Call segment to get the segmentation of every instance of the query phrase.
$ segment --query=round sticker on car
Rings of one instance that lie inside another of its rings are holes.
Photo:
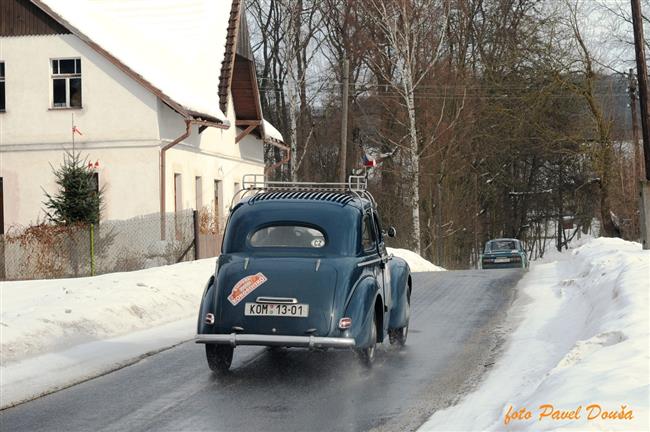
[[[311,242],[312,247],[316,248],[320,248],[324,246],[325,242],[324,243],[324,239],[318,238],[314,239]]]

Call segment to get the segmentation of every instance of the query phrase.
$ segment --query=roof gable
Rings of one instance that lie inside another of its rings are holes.
[[[49,16],[28,0],[0,0],[0,36],[21,36],[63,34],[71,33],[66,28]]]
[[[126,1],[104,0],[31,0],[37,5],[87,42],[97,44],[98,48],[124,65],[152,87],[160,92],[159,96],[178,110],[184,110],[191,115],[214,119],[224,123],[228,122],[226,115],[219,108],[219,79],[226,48],[226,42],[230,15],[223,10],[230,10],[232,0],[130,0]]]
[[[226,40],[222,65],[219,77],[219,89],[218,91],[220,108],[222,112],[226,112],[228,104],[228,92],[230,88],[234,71],[235,55],[240,26],[241,16],[240,12],[242,5],[240,0],[233,0],[232,3],[228,21]]]

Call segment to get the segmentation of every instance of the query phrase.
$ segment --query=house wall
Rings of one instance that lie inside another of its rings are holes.
[[[183,208],[196,208],[196,177],[201,177],[201,196],[200,203],[211,210],[214,210],[215,180],[220,182],[220,199],[219,214],[223,225],[233,196],[236,192],[235,183],[241,184],[244,174],[264,174],[263,142],[252,134],[247,135],[240,143],[235,143],[236,136],[242,130],[233,126],[228,129],[207,128],[200,134],[198,126],[193,126],[191,134],[187,139],[168,150],[166,157],[166,211],[173,211],[175,203],[174,188],[174,174],[181,174],[181,200]],[[166,141],[170,141],[181,135],[185,130],[183,119],[161,102],[159,114],[160,118],[161,136]],[[232,126],[235,124],[235,117],[231,102],[227,114]]]
[[[75,139],[81,142],[153,140],[159,138],[157,110],[157,98],[84,43],[74,35],[54,35],[46,36],[0,37],[0,61],[5,61],[6,113],[0,115],[1,139],[3,145],[47,143],[65,145],[71,143],[71,122],[74,114],[74,122],[84,135]],[[51,58],[80,57],[82,70],[82,109],[51,109]]]
[[[75,148],[92,162],[99,161],[100,186],[105,188],[105,204],[102,219],[125,219],[140,215],[158,212],[160,208],[159,149],[185,132],[185,124],[181,116],[73,35],[0,37],[0,60],[5,62],[7,111],[0,114],[0,174],[4,183],[5,232],[12,225],[28,225],[43,219],[42,205],[44,190],[51,193],[56,190],[52,168],[60,166],[65,150],[71,150],[71,118],[84,135],[75,137]],[[250,173],[262,174],[264,170],[262,142],[252,133],[236,145],[235,115],[229,102],[228,117],[232,125],[229,129],[206,128],[200,135],[197,126],[193,126],[191,136],[167,152],[166,177],[166,211],[174,211],[174,173],[181,174],[181,208],[196,208],[196,177],[201,177],[201,203],[214,209],[214,180],[219,180],[221,193],[220,216],[225,219],[234,190],[234,183],[241,183],[242,175]],[[51,73],[50,58],[81,57],[82,69],[82,109],[51,110]]]
[[[157,98],[98,54],[76,37],[67,35],[0,37],[0,61],[5,62],[6,92],[6,112],[0,114],[0,175],[3,179],[4,192],[5,230],[14,225],[28,225],[44,219],[42,202],[45,197],[44,190],[51,193],[56,190],[52,168],[60,166],[65,151],[72,149],[71,125],[73,120],[84,136],[75,136],[75,148],[93,162],[99,161],[100,185],[105,187],[104,219],[120,219],[158,211],[158,149],[160,144],[157,111]],[[80,57],[82,70],[82,109],[51,109],[51,58]]]
[[[100,187],[104,188],[104,208],[101,219],[123,219],[159,211],[157,163],[158,157],[158,142],[153,142],[148,146],[126,147],[105,147],[98,145],[81,144],[77,147],[78,151],[91,162],[99,161],[98,171]],[[12,226],[26,226],[44,220],[43,203],[46,191],[51,194],[58,191],[52,169],[60,166],[64,158],[64,151],[57,149],[40,148],[32,151],[14,151],[1,153],[0,176],[3,177],[5,221],[5,232]]]

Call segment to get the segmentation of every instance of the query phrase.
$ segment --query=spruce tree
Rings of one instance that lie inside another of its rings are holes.
[[[48,220],[56,224],[91,223],[97,224],[100,219],[100,213],[102,201],[102,191],[97,189],[93,169],[87,165],[87,159],[81,159],[79,153],[72,152],[66,152],[63,163],[58,169],[52,167],[59,190],[53,195],[45,192],[46,198],[44,211]]]

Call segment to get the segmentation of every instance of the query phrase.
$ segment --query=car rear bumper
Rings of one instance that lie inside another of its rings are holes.
[[[498,269],[519,268],[523,268],[521,262],[517,262],[519,263],[507,263],[489,264],[483,263],[482,265],[482,269]]]
[[[292,336],[276,335],[242,334],[232,333],[230,334],[198,334],[195,338],[195,343],[212,344],[224,344],[233,346],[242,345],[276,346],[318,348],[353,348],[355,345],[355,340],[351,338],[323,337],[313,336]]]

